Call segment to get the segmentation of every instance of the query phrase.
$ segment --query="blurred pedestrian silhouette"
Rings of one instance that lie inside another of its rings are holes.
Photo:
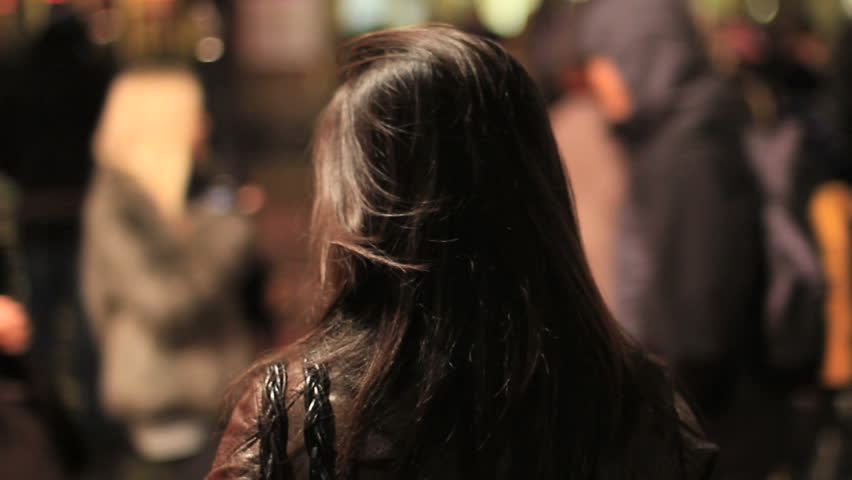
[[[87,433],[87,440],[105,433],[96,396],[97,358],[80,300],[78,266],[81,209],[92,168],[90,140],[114,66],[110,56],[89,41],[85,22],[65,9],[56,15],[12,56],[0,80],[0,168],[15,184],[21,196],[18,221],[20,233],[20,257],[26,281],[26,303],[33,329],[31,352],[32,366],[37,376],[50,383]]]
[[[242,292],[253,254],[253,234],[249,219],[240,211],[233,191],[224,187],[205,190],[201,196],[192,191],[198,159],[203,156],[206,131],[201,85],[189,71],[167,67],[130,70],[117,78],[111,88],[94,143],[98,167],[86,204],[82,262],[85,301],[102,355],[101,396],[108,413],[126,425],[132,445],[148,461],[187,461],[202,466],[224,389],[254,357],[256,344]]]
[[[17,237],[17,197],[12,181],[0,176],[0,426],[0,477],[9,479],[58,480],[80,472],[85,463],[85,451],[77,431],[54,393],[53,386],[42,372],[34,372],[29,355],[33,332],[31,320],[25,308],[26,289]]]
[[[777,451],[771,433],[745,425],[733,406],[748,404],[752,415],[763,400],[752,392],[751,369],[760,362],[764,281],[760,191],[746,155],[742,134],[748,117],[734,87],[713,70],[686,0],[600,0],[588,3],[582,13],[579,30],[582,53],[586,59],[588,79],[628,156],[628,188],[618,260],[615,310],[618,320],[642,343],[665,358],[711,421],[711,431],[722,444],[721,466],[723,478],[758,478],[771,472]],[[762,443],[744,459],[736,446],[742,433],[760,430]],[[777,417],[757,415],[771,425]],[[733,418],[733,430],[726,429]]]

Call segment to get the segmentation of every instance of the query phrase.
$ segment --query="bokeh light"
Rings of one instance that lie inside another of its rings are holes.
[[[391,10],[389,22],[390,26],[402,26],[425,22],[429,20],[430,16],[430,8],[427,1],[423,0],[404,0],[394,2]]]
[[[14,10],[18,0],[0,0],[0,15],[5,15],[10,13]]]
[[[541,4],[541,0],[515,0],[511,1],[499,0],[477,0],[475,4],[479,17],[484,25],[492,32],[502,37],[513,37],[519,34],[524,30],[530,16]]]
[[[778,14],[780,8],[780,4],[779,0],[746,0],[745,3],[746,8],[749,15],[755,22],[766,24],[772,22]]]
[[[852,0],[841,0],[841,4],[846,14],[852,17]]]
[[[210,36],[200,39],[196,47],[196,57],[200,62],[209,63],[219,60],[224,55],[224,43],[221,38],[217,37]]]
[[[116,40],[120,34],[121,30],[121,25],[120,16],[116,10],[112,8],[101,8],[91,14],[89,25],[90,32],[90,36],[93,42],[99,45],[105,45]]]
[[[337,2],[336,16],[338,24],[343,31],[350,34],[356,34],[382,27],[388,19],[390,15],[390,3],[386,0],[341,0]]]

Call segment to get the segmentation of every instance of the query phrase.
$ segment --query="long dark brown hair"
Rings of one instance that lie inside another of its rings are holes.
[[[496,43],[444,26],[432,25],[382,31],[361,36],[344,46],[341,56],[343,82],[319,120],[314,141],[316,184],[313,235],[321,283],[317,332],[302,346],[336,371],[331,384],[351,397],[351,417],[338,432],[338,471],[345,476],[354,470],[367,437],[377,431],[393,434],[399,478],[425,478],[451,463],[467,478],[588,478],[623,449],[641,397],[632,348],[613,321],[593,281],[582,249],[571,196],[542,100],[525,70]]]

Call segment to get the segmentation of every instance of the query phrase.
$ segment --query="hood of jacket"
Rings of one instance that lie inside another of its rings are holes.
[[[712,89],[694,87],[716,76],[707,57],[699,32],[686,0],[593,0],[582,8],[578,31],[578,44],[585,57],[605,57],[616,65],[629,91],[633,105],[633,114],[619,129],[635,131],[640,125],[643,131],[653,131],[683,108],[684,103],[690,104],[710,102],[712,98],[696,98],[696,95],[710,96]]]

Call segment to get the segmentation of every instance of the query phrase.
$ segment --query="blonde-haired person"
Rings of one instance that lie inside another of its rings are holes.
[[[206,124],[201,85],[191,72],[175,68],[151,68],[128,71],[116,78],[110,90],[93,145],[98,168],[85,206],[82,266],[84,300],[102,356],[100,395],[108,414],[126,424],[133,447],[146,459],[167,461],[191,457],[206,449],[221,397],[228,383],[251,361],[255,353],[251,329],[241,301],[240,282],[246,273],[253,250],[253,234],[249,220],[238,208],[187,200],[194,163],[204,148]]]

